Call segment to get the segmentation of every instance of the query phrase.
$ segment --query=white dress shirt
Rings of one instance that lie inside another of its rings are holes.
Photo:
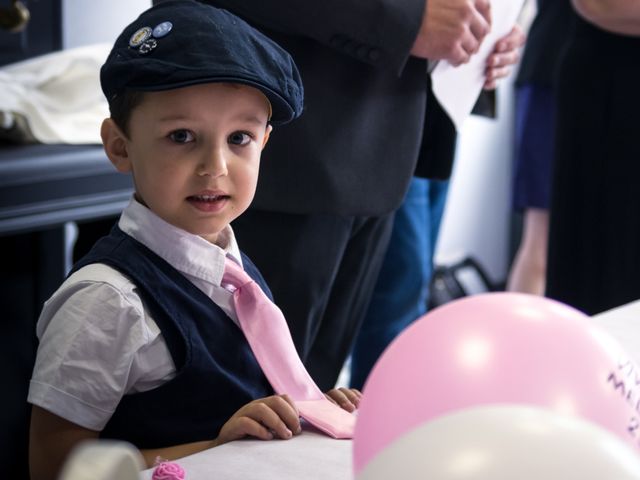
[[[124,394],[151,390],[175,376],[175,366],[159,329],[138,293],[136,285],[118,271],[104,264],[90,264],[70,276],[45,304],[37,324],[36,332],[40,342],[29,390],[28,401],[83,427],[98,431],[103,429]],[[217,304],[237,323],[231,293],[220,286],[226,254],[241,264],[240,254],[232,229],[228,226],[221,234],[216,245],[167,223],[133,198],[118,220],[121,230],[146,246],[180,272]]]

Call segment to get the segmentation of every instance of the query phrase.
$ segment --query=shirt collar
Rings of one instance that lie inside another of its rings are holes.
[[[122,231],[137,240],[166,261],[180,272],[200,278],[219,286],[224,272],[224,266],[225,256],[229,256],[242,267],[240,252],[233,231],[229,225],[218,236],[218,245],[211,243],[199,236],[190,233],[172,225],[165,221],[133,197],[120,217],[118,225]]]

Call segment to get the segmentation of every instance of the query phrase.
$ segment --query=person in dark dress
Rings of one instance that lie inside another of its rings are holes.
[[[577,308],[589,314],[595,314],[640,298],[640,196],[637,191],[640,174],[640,124],[637,119],[640,105],[640,5],[636,1],[574,0],[574,6],[581,15],[573,14],[570,39],[560,63],[557,102],[556,152],[552,191],[547,280],[547,295]]]

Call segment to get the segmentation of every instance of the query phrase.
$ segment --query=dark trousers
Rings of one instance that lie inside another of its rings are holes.
[[[241,249],[249,256],[260,270],[273,293],[276,304],[281,308],[289,324],[295,345],[310,374],[323,391],[333,388],[345,360],[349,354],[367,309],[391,234],[393,214],[376,217],[345,216],[326,214],[302,215],[263,211],[250,209],[234,221],[232,225]]]

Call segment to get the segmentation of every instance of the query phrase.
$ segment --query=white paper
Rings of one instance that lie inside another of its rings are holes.
[[[432,72],[432,87],[436,97],[453,122],[457,130],[460,131],[464,120],[469,116],[485,82],[486,60],[493,50],[496,42],[510,32],[513,27],[524,4],[524,0],[491,0],[491,8],[492,24],[491,31],[484,39],[478,52],[472,57],[468,63],[455,67],[446,61],[439,61]]]

